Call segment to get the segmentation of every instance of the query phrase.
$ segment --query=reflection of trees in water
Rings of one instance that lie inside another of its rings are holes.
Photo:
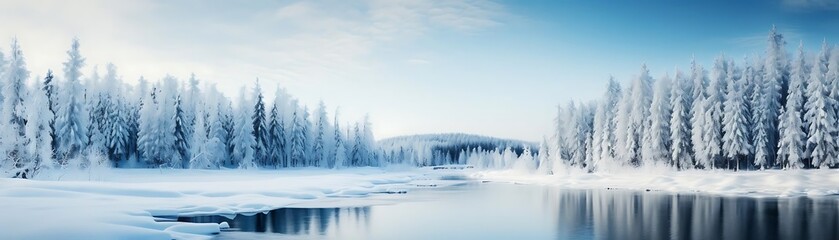
[[[556,213],[558,239],[583,236],[590,236],[595,239],[835,239],[839,234],[839,198],[824,198],[818,199],[801,197],[791,198],[759,198],[725,197],[691,194],[674,194],[617,190],[563,190],[551,188],[544,192],[544,205],[545,209]]]
[[[248,232],[268,232],[285,234],[304,235],[312,234],[316,232],[322,235],[327,233],[331,226],[339,225],[343,219],[348,220],[360,225],[369,226],[370,207],[356,207],[354,208],[285,208],[273,210],[266,213],[259,213],[248,216],[244,214],[237,215],[232,220],[222,216],[214,216],[180,217],[178,221],[207,223],[212,222],[216,223],[227,222],[233,228]]]

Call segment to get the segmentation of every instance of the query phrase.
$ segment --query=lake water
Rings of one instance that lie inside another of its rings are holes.
[[[491,239],[839,239],[839,197],[809,198],[805,197],[785,198],[722,197],[699,194],[675,194],[660,192],[617,190],[573,190],[542,186],[493,183],[472,183],[451,187],[414,190],[395,198],[391,197],[377,205],[333,208],[285,208],[252,215],[237,215],[233,220],[220,216],[182,217],[178,221],[199,222],[228,222],[232,229],[221,233],[215,239]]]

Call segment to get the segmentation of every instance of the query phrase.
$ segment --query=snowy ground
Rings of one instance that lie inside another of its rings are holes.
[[[155,221],[154,216],[229,214],[265,211],[300,204],[352,205],[356,199],[369,199],[373,196],[398,198],[398,194],[387,194],[422,187],[435,187],[458,182],[434,180],[444,178],[448,171],[433,171],[429,169],[395,170],[385,170],[374,168],[360,168],[343,170],[304,169],[288,170],[219,170],[212,171],[169,169],[105,169],[70,173],[48,172],[39,176],[40,180],[0,179],[0,207],[4,213],[0,221],[0,231],[5,239],[202,239],[220,231],[219,224],[199,224]]]
[[[552,185],[567,188],[590,189],[626,189],[648,191],[664,191],[680,193],[707,193],[712,194],[763,197],[826,196],[831,195],[839,195],[839,169],[787,170],[743,171],[736,172],[727,170],[699,170],[675,171],[665,168],[633,168],[612,171],[604,173],[586,173],[576,169],[564,169],[559,171],[554,175],[532,174],[525,171],[514,170],[494,171],[482,171],[471,174],[472,177],[492,181],[532,184]]]
[[[757,196],[822,196],[839,194],[839,170],[751,171],[736,172],[726,171],[672,171],[664,169],[636,169],[591,174],[572,170],[558,171],[556,175],[542,175],[513,170],[487,171],[455,167],[443,169],[391,169],[363,168],[340,170],[306,169],[278,170],[209,170],[151,169],[101,169],[68,173],[64,171],[46,172],[38,176],[39,180],[0,179],[0,207],[4,213],[0,221],[0,232],[5,239],[205,239],[224,227],[217,224],[200,224],[157,221],[151,216],[162,216],[251,213],[292,206],[320,207],[335,207],[399,202],[404,195],[393,194],[418,188],[441,187],[464,182],[465,175],[482,180],[551,185],[568,188],[585,188],[596,189],[611,188]]]

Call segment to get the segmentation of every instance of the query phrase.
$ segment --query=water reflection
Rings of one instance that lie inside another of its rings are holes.
[[[424,196],[423,201],[408,201],[401,204],[346,208],[286,208],[248,216],[238,214],[233,220],[220,216],[182,217],[178,221],[201,222],[227,222],[241,234],[249,232],[265,233],[261,235],[237,235],[223,232],[221,238],[247,239],[277,235],[333,239],[839,239],[839,197],[815,198],[755,198],[710,196],[698,194],[675,194],[618,190],[566,190],[549,187],[501,184],[478,184],[459,187],[454,191],[436,191],[413,192],[408,195]]]
[[[691,194],[676,194],[614,190],[595,190],[583,191],[548,189],[544,195],[544,207],[556,213],[558,239],[577,238],[589,230],[593,239],[839,239],[839,202],[835,197],[825,198],[760,198],[726,197]]]
[[[237,215],[232,219],[222,216],[211,216],[179,217],[178,221],[184,222],[217,223],[226,222],[230,225],[231,229],[236,231],[301,235],[310,235],[314,233],[325,234],[330,230],[330,226],[342,224],[342,220],[357,224],[361,223],[365,225],[369,222],[369,215],[370,207],[355,207],[351,208],[286,208],[278,209],[263,213],[249,214],[241,214]]]

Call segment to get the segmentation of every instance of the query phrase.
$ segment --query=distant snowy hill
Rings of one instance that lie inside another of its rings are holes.
[[[394,163],[408,163],[421,166],[449,164],[462,164],[466,163],[466,156],[470,155],[475,152],[490,152],[494,151],[500,153],[508,148],[518,156],[524,151],[525,147],[529,147],[533,153],[538,152],[538,143],[511,139],[505,139],[479,135],[460,133],[447,133],[445,134],[427,134],[402,136],[383,139],[378,141],[378,145],[382,150],[387,161]]]

